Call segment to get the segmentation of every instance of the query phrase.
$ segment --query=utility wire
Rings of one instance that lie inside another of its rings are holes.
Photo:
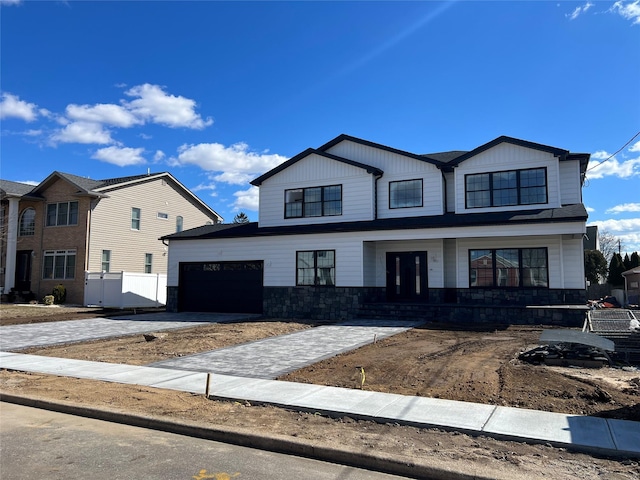
[[[638,131],[632,138],[614,153],[608,157],[608,158],[587,169],[586,172],[590,171],[613,158],[613,157],[629,145],[633,140],[640,135],[640,131]]]

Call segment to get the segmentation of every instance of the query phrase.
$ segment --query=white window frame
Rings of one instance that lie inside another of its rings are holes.
[[[45,280],[75,279],[75,273],[77,253],[76,250],[50,250],[43,253],[43,263],[42,278]],[[63,268],[63,272],[62,276],[56,274],[58,268]],[[48,259],[51,259],[51,264],[47,265],[50,263]],[[62,261],[62,265],[58,263]],[[69,261],[73,258],[72,262]]]
[[[136,231],[140,231],[141,229],[141,209],[136,207],[132,207],[131,210],[131,230]],[[137,213],[137,216],[133,214]]]

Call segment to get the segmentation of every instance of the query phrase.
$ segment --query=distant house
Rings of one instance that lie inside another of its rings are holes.
[[[587,225],[583,243],[584,245],[584,250],[600,250],[598,231],[598,226],[588,226]]]
[[[625,289],[626,303],[632,305],[636,306],[640,304],[640,267],[636,267],[621,273],[625,281]]]
[[[242,310],[260,312],[273,317],[338,319],[354,316],[371,304],[431,305],[431,310],[469,319],[515,314],[491,307],[518,307],[517,314],[523,322],[545,321],[552,310],[526,310],[528,306],[582,305],[586,303],[583,246],[587,213],[583,205],[581,190],[589,155],[504,136],[469,151],[456,151],[419,155],[346,135],[341,135],[321,147],[308,149],[251,182],[259,188],[259,221],[250,224],[205,226],[165,236],[170,253],[167,308],[175,310],[224,311]]]
[[[67,291],[67,303],[81,304],[83,300],[85,271],[167,273],[167,249],[158,237],[207,224],[215,224],[222,221],[221,217],[167,172],[101,180],[95,180],[56,171],[36,186],[0,179],[0,192],[2,223],[2,238],[0,256],[0,286],[5,295],[13,291],[25,297],[34,296],[39,300],[51,293],[55,285],[63,284]]]

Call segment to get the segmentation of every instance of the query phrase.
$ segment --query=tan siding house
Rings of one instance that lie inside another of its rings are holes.
[[[167,250],[160,237],[186,229],[222,222],[222,217],[210,208],[167,172],[102,180],[94,180],[59,172],[54,172],[36,187],[3,180],[1,186],[3,221],[2,264],[0,280],[3,294],[17,294],[23,298],[40,300],[51,292],[56,285],[63,284],[67,291],[67,304],[82,304],[84,297],[84,271],[98,271],[152,273],[167,273]]]

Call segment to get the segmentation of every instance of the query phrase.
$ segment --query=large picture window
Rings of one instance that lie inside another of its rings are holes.
[[[342,214],[342,185],[327,186],[295,189],[285,190],[285,218],[317,217],[324,216],[334,216]]]
[[[470,287],[535,287],[548,288],[548,257],[546,248],[527,248],[525,249],[493,249],[469,250],[469,273]]]
[[[300,286],[308,285],[325,286],[335,286],[335,250],[321,250],[319,251],[300,251],[296,253],[296,261],[297,267],[296,284]]]
[[[31,208],[26,208],[22,213],[20,217],[19,226],[19,236],[33,236],[35,233],[35,221],[36,213],[35,209]]]
[[[476,208],[521,205],[542,204],[547,203],[547,191],[546,168],[539,168],[535,169],[519,170],[497,172],[465,175],[466,208]]]
[[[423,207],[423,183],[422,179],[417,179],[413,180],[399,181],[389,182],[389,207],[392,209],[398,208],[419,207]]]
[[[45,251],[43,258],[43,279],[75,279],[76,250],[57,250],[55,251]]]
[[[65,202],[48,204],[47,209],[46,226],[55,226],[78,225],[78,201],[73,201],[71,202]]]

